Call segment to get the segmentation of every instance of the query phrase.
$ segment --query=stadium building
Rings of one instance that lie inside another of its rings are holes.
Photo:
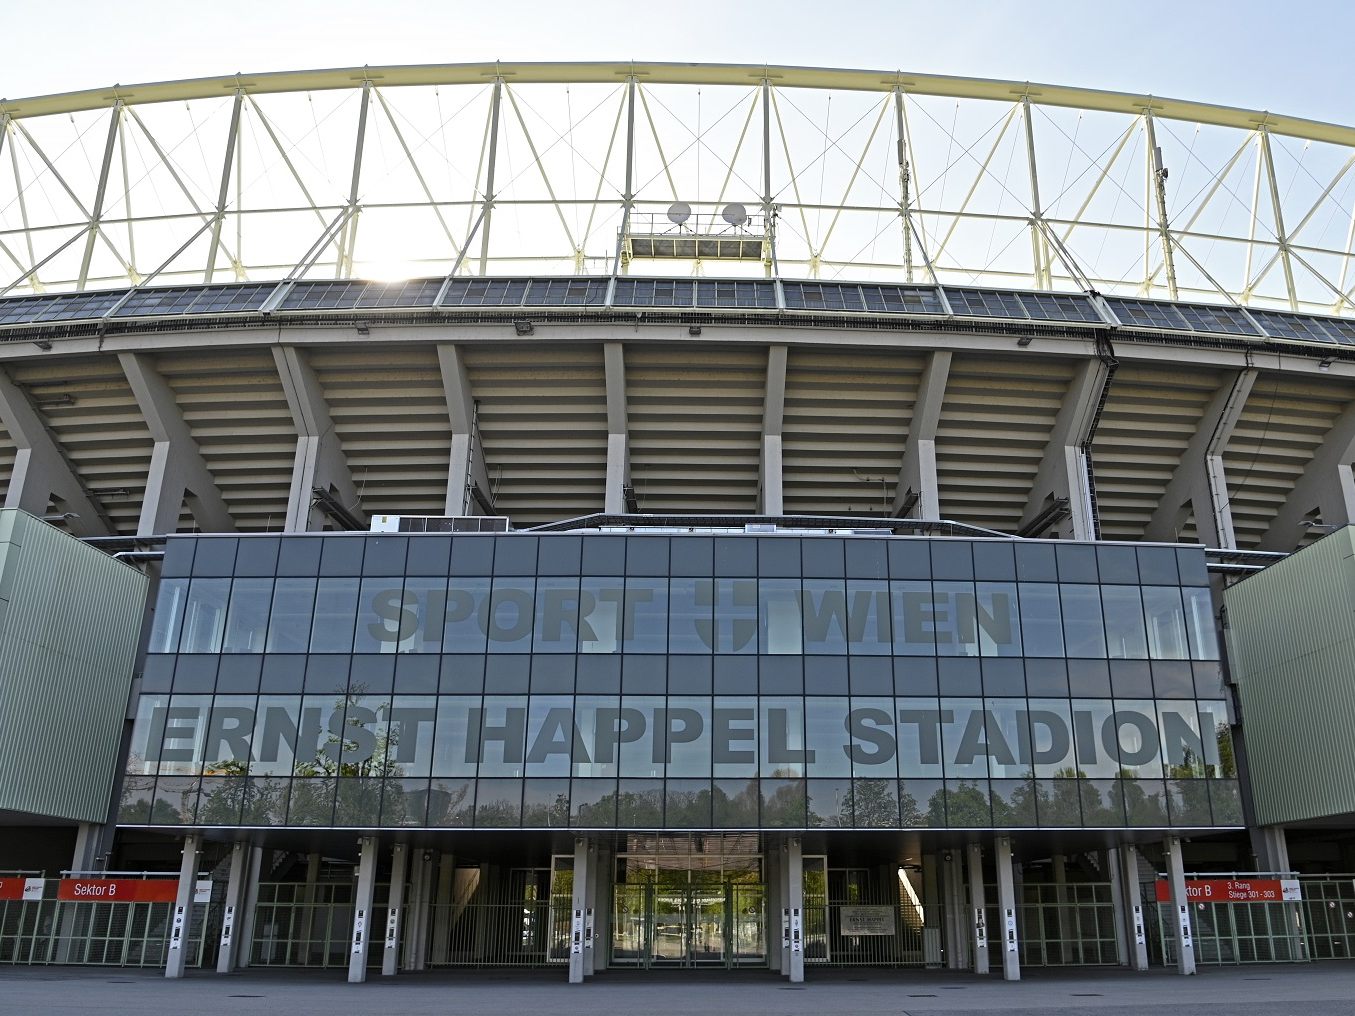
[[[875,965],[1019,974],[1023,966],[1311,962],[1355,951],[1355,761],[1347,750],[1355,635],[1355,128],[1143,95],[891,72],[661,64],[491,64],[240,75],[0,102],[0,829],[0,962],[237,967],[343,967],[351,980],[445,967],[554,966],[573,983],[603,971],[751,967],[799,980],[826,966]]]

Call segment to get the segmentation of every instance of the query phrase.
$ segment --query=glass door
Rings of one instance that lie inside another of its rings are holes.
[[[651,903],[651,946],[650,961],[652,966],[691,966],[692,936],[692,903],[689,886],[685,884],[685,872],[669,872],[661,873],[664,877],[654,885]]]

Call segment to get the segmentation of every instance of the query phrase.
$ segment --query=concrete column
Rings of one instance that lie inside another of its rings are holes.
[[[431,874],[431,858],[427,851],[415,850],[408,862],[410,869],[410,886],[404,922],[405,927],[404,938],[405,944],[402,969],[406,971],[421,970],[420,959],[425,950],[429,903],[429,882]]]
[[[1295,549],[1305,534],[1304,522],[1310,520],[1339,527],[1355,521],[1355,471],[1351,468],[1355,459],[1355,403],[1339,416],[1298,478],[1259,543],[1259,550],[1286,551]]]
[[[1020,980],[1020,972],[1016,916],[1016,902],[1010,837],[999,836],[995,845],[995,858],[999,907],[1002,924],[1002,952],[1004,980],[1013,981]]]
[[[598,844],[595,848],[595,860],[591,882],[594,912],[594,923],[592,969],[590,973],[607,969],[613,904],[613,891],[612,882],[614,870],[610,848]]]
[[[1191,976],[1196,970],[1195,954],[1191,924],[1190,905],[1187,896],[1180,838],[1171,835],[1163,841],[1174,916],[1172,924],[1178,959],[1178,973]]]
[[[1090,540],[1095,538],[1096,526],[1088,477],[1085,446],[1090,437],[1110,374],[1107,364],[1097,357],[1085,361],[1074,375],[1065,394],[1023,512],[1020,529],[1032,526],[1056,499],[1067,499],[1066,513],[1061,513],[1028,535],[1041,537],[1052,531],[1061,539]]]
[[[459,346],[444,344],[437,347],[438,357],[451,428],[451,443],[445,513],[452,516],[487,514],[475,494],[487,500],[490,488],[483,450],[479,438],[476,409],[462,352]]]
[[[1149,965],[1146,938],[1146,922],[1140,887],[1138,853],[1134,844],[1126,844],[1113,852],[1116,856],[1115,864],[1123,899],[1123,911],[1121,915],[1127,963],[1131,970],[1146,971]]]
[[[1119,848],[1110,848],[1100,854],[1101,861],[1099,865],[1109,882],[1112,897],[1113,923],[1116,941],[1117,963],[1122,966],[1129,966],[1129,955],[1127,945],[1128,925],[1124,892],[1122,862]]]
[[[583,837],[575,837],[574,844],[572,901],[568,979],[570,984],[583,983],[587,971],[586,940],[589,899],[588,883],[591,851],[587,839]]]
[[[1292,870],[1288,853],[1285,827],[1277,825],[1258,827],[1253,834],[1254,843],[1259,870],[1274,873],[1287,873]]]
[[[450,929],[454,898],[456,865],[454,855],[444,851],[440,856],[438,865],[436,883],[433,889],[433,909],[431,921],[431,931],[432,943],[430,956],[437,958],[442,958],[448,955],[450,944]],[[456,901],[459,905],[468,902],[474,890],[470,890],[465,901]]]
[[[982,847],[977,843],[969,843],[966,848],[971,912],[970,933],[974,948],[972,969],[975,974],[989,974],[990,965],[987,943],[986,895],[983,878]]]
[[[79,537],[110,535],[113,531],[111,524],[89,495],[73,468],[23,389],[15,385],[5,370],[0,370],[0,422],[15,446],[15,455],[5,497],[0,507],[21,509],[39,517],[47,514],[54,498],[62,511],[71,513],[73,517],[67,520],[67,530]]]
[[[244,898],[244,884],[246,880],[250,848],[248,844],[238,840],[232,848],[218,951],[217,972],[224,974],[235,970],[240,937],[236,930],[241,926],[241,905]]]
[[[595,972],[596,967],[598,907],[599,901],[598,883],[599,879],[599,850],[594,844],[588,851],[584,947],[584,977],[591,977]]]
[[[972,919],[966,900],[962,857],[959,851],[950,850],[945,855],[944,879],[945,897],[945,920],[947,952],[947,969],[962,970],[969,967]]]
[[[937,351],[930,354],[921,377],[910,423],[892,511],[893,516],[923,519],[940,519],[941,512],[936,463],[935,442],[952,355],[949,351]]]
[[[787,904],[790,911],[790,938],[789,965],[785,971],[792,983],[802,983],[804,979],[804,917],[802,840],[798,837],[791,837],[787,843],[786,860]]]
[[[320,509],[312,506],[314,489],[318,487],[330,491],[353,514],[361,519],[358,492],[319,381],[304,351],[292,346],[274,346],[273,356],[293,420],[297,436],[285,529],[290,533],[322,530],[328,518]]]
[[[219,489],[184,418],[171,388],[155,369],[149,355],[138,353],[119,353],[118,358],[154,442],[137,532],[139,536],[177,532],[181,510],[186,503],[200,529],[206,532],[231,532],[235,527]]]
[[[1145,540],[1175,542],[1192,510],[1199,541],[1208,547],[1236,548],[1223,461],[1223,454],[1258,375],[1254,367],[1226,374],[1220,387],[1204,413],[1145,530]]]
[[[249,851],[249,855],[246,882],[243,895],[242,913],[240,917],[240,931],[238,935],[237,967],[242,970],[250,967],[255,930],[259,888],[263,859],[263,848],[253,846]]]
[[[1074,962],[1074,957],[1069,955],[1070,943],[1075,937],[1072,928],[1072,915],[1069,909],[1069,900],[1067,888],[1066,856],[1062,854],[1054,854],[1052,860],[1052,870],[1055,886],[1057,920],[1060,944],[1060,961],[1065,964]]]
[[[783,977],[790,977],[791,922],[789,876],[789,845],[783,841],[778,851],[778,870],[779,898],[781,910],[781,961],[779,970]]]
[[[782,951],[784,943],[783,923],[782,919],[783,897],[781,889],[781,847],[773,847],[769,844],[765,854],[764,880],[767,887],[765,933],[769,969],[782,974]]]
[[[383,976],[391,976],[397,973],[399,959],[404,901],[404,893],[409,847],[404,844],[395,844],[392,849],[392,865],[389,890],[382,970]]]
[[[374,836],[365,836],[360,839],[360,849],[356,891],[354,899],[354,916],[350,947],[348,978],[349,983],[360,983],[365,981],[367,976],[367,962],[372,926],[372,904],[375,885],[378,839]]]
[[[192,920],[192,911],[198,871],[198,857],[201,847],[201,833],[190,833],[185,837],[182,850],[181,865],[173,914],[165,971],[166,978],[180,978],[184,976],[189,949],[189,937]]]
[[[321,863],[321,855],[317,852],[307,854],[305,901],[301,925],[301,943],[294,947],[302,951],[301,962],[310,964],[317,906],[318,880]]]
[[[943,930],[946,926],[945,901],[940,855],[925,854],[921,856],[922,866],[922,898],[924,909],[923,945],[924,960],[928,969],[940,968],[943,951]]]
[[[760,460],[759,513],[766,515],[778,515],[784,513],[783,448],[783,427],[787,356],[787,347],[783,345],[769,345],[768,352]]]
[[[607,423],[608,428],[604,509],[607,514],[623,514],[629,512],[624,489],[631,484],[628,433],[628,416],[623,343],[608,342],[603,345]]]

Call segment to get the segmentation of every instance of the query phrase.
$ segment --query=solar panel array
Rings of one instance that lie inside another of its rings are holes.
[[[283,315],[389,310],[427,311],[478,308],[655,308],[675,310],[731,310],[927,316],[1090,325],[1108,324],[1091,297],[1081,294],[1009,291],[924,285],[799,281],[636,278],[421,278],[392,283],[355,280],[291,282],[273,312]],[[0,299],[0,328],[60,323],[174,317],[222,317],[258,315],[280,284],[271,282],[68,293]],[[1158,331],[1355,346],[1355,319],[1226,306],[1108,297],[1104,303],[1123,327]]]

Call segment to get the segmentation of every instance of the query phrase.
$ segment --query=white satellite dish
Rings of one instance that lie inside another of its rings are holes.
[[[736,202],[726,205],[722,210],[722,217],[726,223],[732,226],[740,226],[745,224],[749,219],[747,211],[744,205]]]
[[[681,225],[687,221],[690,216],[692,211],[691,207],[688,203],[681,201],[676,201],[667,209],[667,216],[670,222],[676,225]]]

